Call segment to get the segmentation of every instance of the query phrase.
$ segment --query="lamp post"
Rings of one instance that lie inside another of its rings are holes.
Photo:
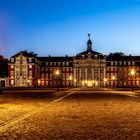
[[[29,88],[29,84],[30,80],[27,80],[27,85]]]
[[[57,92],[59,90],[58,85],[58,78],[60,74],[60,72],[61,71],[57,70],[55,72],[57,85]]]
[[[111,79],[113,80],[113,89],[115,85],[115,81],[116,77],[114,76],[113,75]]]
[[[38,85],[39,87],[41,82],[39,78],[38,83]]]
[[[104,78],[104,87],[106,87],[107,82],[107,78]]]
[[[133,69],[132,68],[130,73],[132,77],[132,79],[135,74],[135,70]],[[133,79],[132,82],[132,93],[134,91],[133,88]]]
[[[70,86],[71,89],[71,82],[73,78],[71,77],[73,76],[69,76]]]
[[[78,80],[74,79],[74,88],[76,86],[77,88],[77,81]]]

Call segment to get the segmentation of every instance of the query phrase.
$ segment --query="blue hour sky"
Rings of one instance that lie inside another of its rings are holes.
[[[112,52],[120,51],[126,53],[124,54],[140,55],[140,0],[0,0],[0,54],[1,54],[8,58],[13,55],[19,51],[24,50],[32,51],[36,52],[40,56],[45,56],[52,55],[59,56],[68,54],[69,55],[74,55],[82,51],[86,50],[87,34],[90,33],[93,44],[93,50],[100,52],[104,54],[108,54]]]

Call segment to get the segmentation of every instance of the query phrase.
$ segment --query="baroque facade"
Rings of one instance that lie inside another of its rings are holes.
[[[10,61],[8,65],[8,86],[17,87],[38,87],[36,86],[43,87],[78,87],[85,86],[92,87],[96,86],[107,87],[107,86],[112,87],[132,87],[130,86],[139,87],[140,85],[140,56],[107,56],[95,51],[93,51],[92,46],[92,42],[89,34],[88,36],[87,47],[86,51],[79,53],[75,57],[69,56],[58,57],[54,56],[40,57],[32,53],[25,51],[20,52],[10,58]]]

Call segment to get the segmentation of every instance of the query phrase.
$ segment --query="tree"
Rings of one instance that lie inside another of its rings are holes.
[[[3,77],[1,78],[6,77],[8,76],[8,59],[4,58],[1,54],[0,56],[0,77]]]
[[[115,53],[111,53],[107,56],[109,57],[114,58],[120,58],[126,56],[124,53],[120,52],[113,52]]]

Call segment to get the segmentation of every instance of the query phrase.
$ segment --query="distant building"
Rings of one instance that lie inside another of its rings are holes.
[[[87,42],[87,50],[76,55],[76,57],[74,57],[73,65],[74,75],[74,79],[76,79],[74,83],[74,86],[104,86],[104,78],[106,78],[106,56],[100,53],[96,52],[92,50],[92,42],[89,35],[89,38]]]
[[[114,87],[112,86],[119,87],[139,87],[140,85],[140,56],[129,56],[113,57],[109,57],[108,55],[106,62],[107,60],[107,66],[106,75],[108,80],[107,81],[107,86],[109,86]]]
[[[80,87],[85,86],[92,87],[96,86],[107,87],[140,87],[140,56],[126,56],[120,55],[116,56],[114,55],[110,55],[106,56],[98,52],[95,52],[92,47],[92,42],[88,34],[89,38],[87,44],[87,50],[83,52],[79,53],[75,57],[70,56],[56,57],[57,56],[38,57],[36,54],[25,51],[20,52],[10,58],[10,62],[8,65],[8,86],[13,87]]]

